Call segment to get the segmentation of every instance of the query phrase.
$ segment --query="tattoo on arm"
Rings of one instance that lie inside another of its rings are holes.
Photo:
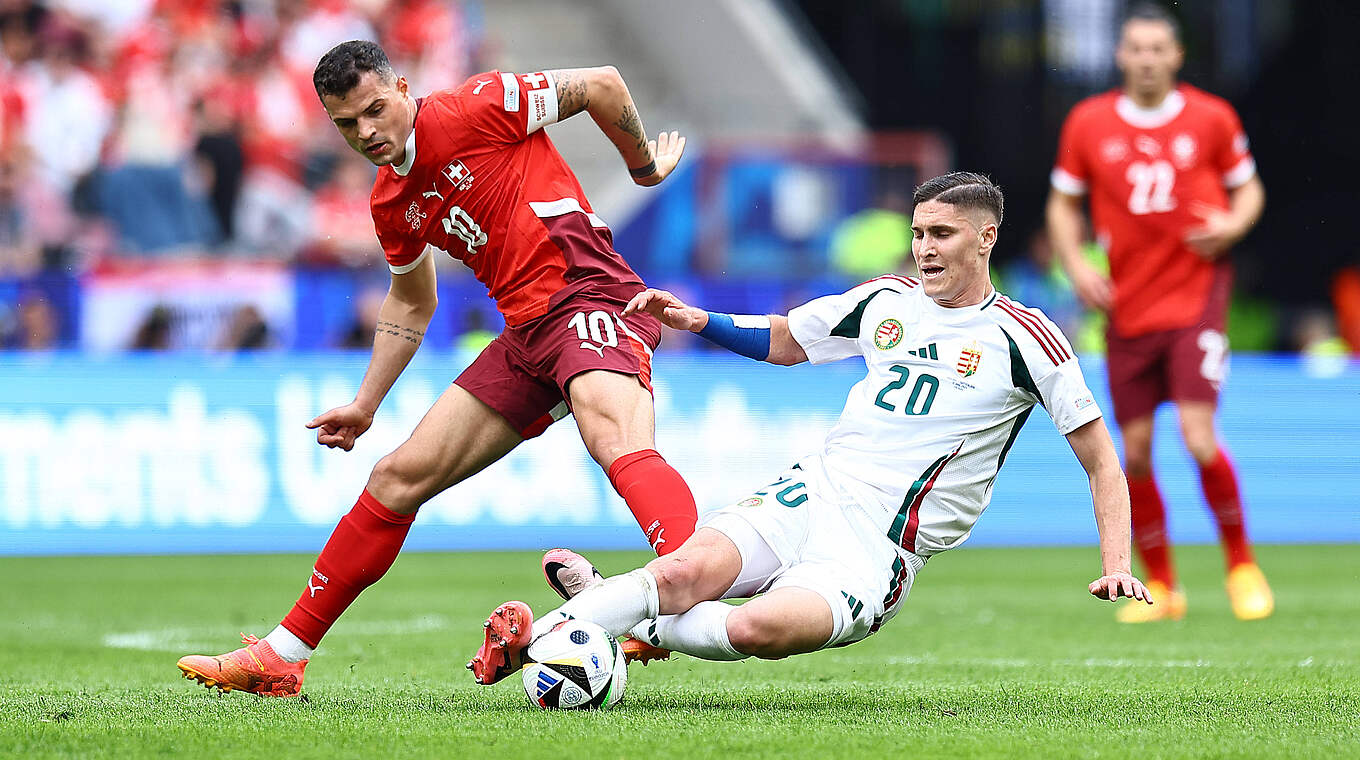
[[[423,338],[423,331],[417,330],[386,321],[379,321],[377,324],[376,334],[386,334],[402,338],[418,346],[419,346]]]
[[[587,109],[590,104],[588,96],[586,82],[584,78],[572,70],[560,70],[553,72],[556,85],[556,92],[558,100],[558,121],[564,120]]]
[[[626,104],[614,126],[636,139],[636,145],[639,150],[645,151],[647,147],[647,140],[638,113],[632,104]]]

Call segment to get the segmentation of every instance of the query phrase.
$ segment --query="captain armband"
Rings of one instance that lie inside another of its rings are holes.
[[[752,359],[763,361],[769,357],[771,341],[771,321],[767,315],[737,315],[709,312],[707,325],[697,334],[702,337],[729,350]]]

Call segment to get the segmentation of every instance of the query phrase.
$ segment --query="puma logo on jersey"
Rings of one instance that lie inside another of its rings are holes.
[[[493,80],[477,80],[476,84],[473,90],[473,94],[476,95],[480,94],[480,92],[486,85],[491,84]]]
[[[597,345],[587,341],[582,341],[579,348],[593,350],[603,359],[603,346]]]

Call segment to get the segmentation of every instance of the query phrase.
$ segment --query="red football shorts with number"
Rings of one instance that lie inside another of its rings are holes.
[[[576,376],[589,370],[607,370],[635,376],[651,392],[651,356],[661,339],[661,324],[649,314],[639,312],[622,319],[619,314],[641,286],[621,283],[593,285],[552,306],[548,313],[527,323],[507,327],[454,382],[504,417],[525,439],[540,435],[551,423],[571,412],[567,400],[567,384]]]
[[[1122,337],[1113,329],[1107,330],[1108,380],[1116,420],[1121,423],[1152,415],[1163,401],[1200,401],[1216,404],[1221,385],[1227,375],[1228,349],[1225,327],[1231,280],[1226,270],[1221,270],[1213,284],[1205,313],[1198,323],[1189,327],[1145,333],[1134,337]]]

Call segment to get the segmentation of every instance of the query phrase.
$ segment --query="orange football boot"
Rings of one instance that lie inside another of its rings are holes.
[[[525,663],[523,653],[530,643],[532,636],[533,615],[529,605],[519,601],[509,601],[497,607],[484,623],[485,639],[475,656],[465,666],[472,671],[477,684],[488,685],[494,683],[519,670]]]
[[[643,640],[631,636],[619,639],[620,646],[624,653],[626,662],[630,663],[637,662],[645,666],[652,660],[668,660],[671,654],[671,650],[664,649],[653,645]]]
[[[185,678],[195,680],[204,686],[226,692],[237,690],[253,693],[261,696],[292,697],[299,696],[307,660],[291,663],[282,659],[266,641],[242,633],[242,641],[246,646],[219,656],[189,655],[182,658],[176,663]]]

